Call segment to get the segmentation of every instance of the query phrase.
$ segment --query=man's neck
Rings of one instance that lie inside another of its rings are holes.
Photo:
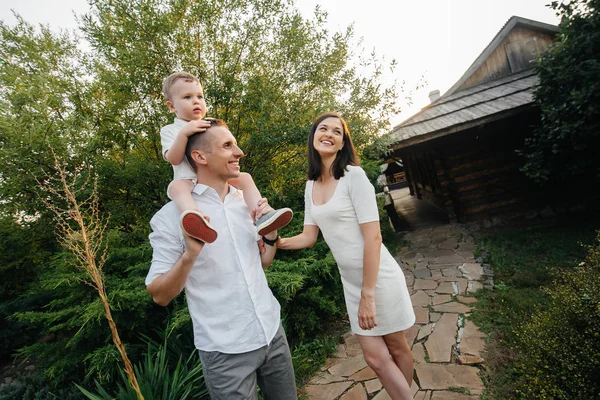
[[[222,179],[217,179],[213,180],[202,177],[199,174],[197,177],[197,183],[210,187],[216,191],[222,202],[225,198],[229,193],[230,187],[228,182],[220,180]]]

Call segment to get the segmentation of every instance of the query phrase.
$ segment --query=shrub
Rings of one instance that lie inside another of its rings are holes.
[[[167,338],[161,345],[148,339],[148,350],[143,360],[134,367],[136,377],[145,400],[167,400],[176,399],[181,400],[192,399],[196,400],[209,399],[208,392],[205,386],[201,363],[197,351],[186,352],[181,349],[182,344],[176,335],[173,345]],[[111,394],[96,381],[95,385],[97,393],[95,394],[78,385],[79,390],[90,400],[138,400],[137,394],[128,382],[128,378],[125,373],[121,372],[121,383],[117,384],[118,388],[115,394]],[[173,361],[174,353],[178,358]]]
[[[532,314],[531,319],[516,330],[519,350],[518,367],[520,379],[515,386],[518,397],[524,399],[583,399],[600,398],[600,382],[597,378],[600,373],[600,230],[597,241],[593,246],[589,246],[587,259],[576,268],[559,272],[556,276],[553,286],[545,290],[549,297],[549,306]]]

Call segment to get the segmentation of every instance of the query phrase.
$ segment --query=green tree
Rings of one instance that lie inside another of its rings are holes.
[[[198,74],[208,95],[209,115],[225,119],[246,153],[242,168],[252,173],[261,191],[276,206],[285,205],[303,211],[306,140],[311,120],[324,110],[338,110],[347,118],[360,153],[370,159],[381,153],[385,143],[379,137],[395,110],[396,90],[380,82],[385,66],[373,54],[362,58],[360,67],[355,62],[353,28],[335,33],[325,29],[326,15],[317,10],[311,19],[303,18],[289,0],[93,0],[90,13],[81,17],[81,33],[90,46],[89,50],[81,50],[73,34],[52,32],[46,27],[35,28],[20,19],[15,26],[0,25],[0,160],[3,166],[0,182],[0,214],[12,244],[25,237],[23,256],[0,258],[0,271],[8,271],[14,288],[4,293],[18,304],[0,310],[0,316],[45,335],[53,333],[54,341],[20,347],[20,354],[32,357],[54,384],[95,379],[104,385],[118,375],[120,358],[111,343],[101,304],[91,287],[79,284],[84,275],[72,268],[72,255],[58,247],[52,235],[56,225],[41,201],[47,195],[34,182],[43,179],[43,172],[54,173],[48,141],[71,172],[88,165],[98,177],[99,211],[112,215],[105,234],[110,250],[103,269],[107,292],[119,333],[134,364],[146,348],[138,334],[155,335],[169,312],[174,314],[174,330],[190,329],[184,302],[178,299],[167,309],[154,305],[143,284],[152,255],[147,239],[150,217],[167,201],[166,188],[173,172],[162,158],[158,130],[171,120],[160,91],[163,78],[178,69]],[[344,307],[335,265],[322,241],[314,249],[281,255],[269,279],[286,310],[290,336],[299,343],[312,340],[323,324],[342,315]],[[367,77],[358,76],[358,68],[374,71]],[[288,229],[301,229],[301,212],[296,225]]]
[[[600,176],[600,164],[596,153],[600,143],[600,0],[569,0],[560,2],[554,0],[551,5],[561,17],[556,41],[537,63],[536,68],[539,78],[539,84],[535,90],[534,96],[541,109],[541,124],[527,140],[524,152],[526,159],[524,170],[528,176],[543,182],[555,178],[568,178],[583,176],[597,181]]]

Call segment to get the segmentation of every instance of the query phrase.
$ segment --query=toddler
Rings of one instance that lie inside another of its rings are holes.
[[[204,132],[211,124],[203,119],[207,110],[202,86],[195,76],[186,72],[178,72],[168,76],[163,83],[163,92],[169,110],[177,115],[173,123],[162,128],[160,133],[163,157],[173,166],[174,174],[173,181],[169,184],[167,192],[169,198],[173,200],[181,214],[180,220],[183,231],[193,238],[206,243],[213,243],[219,235],[209,222],[209,218],[204,216],[197,207],[192,197],[192,192],[196,182],[196,174],[189,163],[185,156],[185,150],[188,138],[196,132]],[[293,216],[291,209],[286,208],[276,210],[272,209],[255,222],[259,236],[265,235],[288,224]],[[245,202],[252,213],[262,197],[249,173],[242,173],[239,177],[228,181],[231,185],[243,191]]]

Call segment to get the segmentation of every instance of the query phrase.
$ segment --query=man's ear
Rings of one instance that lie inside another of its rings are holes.
[[[202,152],[201,150],[192,150],[191,153],[192,160],[198,165],[206,165],[207,161],[205,156]]]
[[[172,102],[168,100],[167,99],[166,104],[168,108],[171,112],[176,112],[176,111]]]

